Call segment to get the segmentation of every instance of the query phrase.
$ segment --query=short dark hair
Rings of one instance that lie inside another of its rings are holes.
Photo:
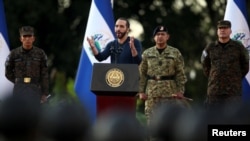
[[[123,17],[121,17],[116,20],[122,20],[126,21],[126,25],[129,29],[130,28],[130,24],[127,18]]]

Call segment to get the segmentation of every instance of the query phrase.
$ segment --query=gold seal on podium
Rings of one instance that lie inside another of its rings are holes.
[[[106,74],[106,82],[109,86],[114,87],[118,87],[122,85],[124,81],[124,74],[120,69],[116,68],[113,68],[109,70]]]

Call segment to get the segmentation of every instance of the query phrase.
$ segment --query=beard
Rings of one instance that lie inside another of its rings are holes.
[[[126,34],[128,32],[122,32],[118,31],[117,30],[116,35],[118,39],[122,39]]]

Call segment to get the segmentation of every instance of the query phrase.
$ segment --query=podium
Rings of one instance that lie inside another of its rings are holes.
[[[136,64],[120,64],[100,63],[94,63],[93,66],[91,86],[91,91],[96,95],[97,111],[97,116],[109,110],[121,108],[121,109],[126,110],[130,112],[135,115],[136,113],[136,96],[134,96],[138,93],[139,87],[139,72],[138,65]]]

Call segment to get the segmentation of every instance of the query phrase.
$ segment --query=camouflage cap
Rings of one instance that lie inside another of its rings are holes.
[[[24,26],[20,28],[19,31],[21,36],[26,35],[34,35],[34,28],[30,26]]]
[[[231,22],[227,20],[221,20],[219,21],[218,22],[217,27],[219,28],[223,27],[227,27],[231,28]]]
[[[167,28],[166,27],[161,25],[162,26],[158,26],[154,29],[153,34],[154,37],[158,32],[168,32]]]

